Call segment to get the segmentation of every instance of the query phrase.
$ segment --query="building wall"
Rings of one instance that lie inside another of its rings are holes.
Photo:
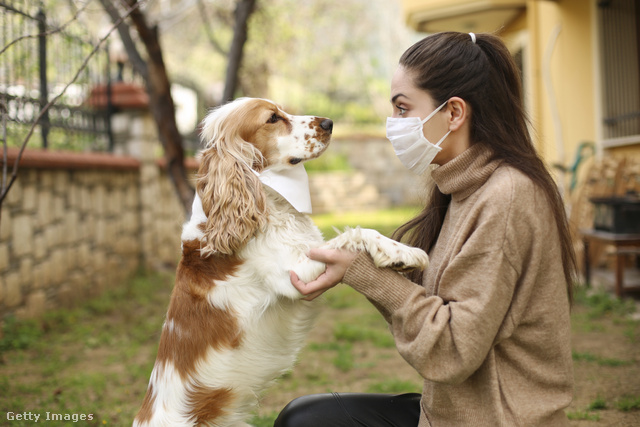
[[[586,7],[583,0],[565,0],[560,4],[553,2],[528,1],[526,15],[529,44],[529,66],[526,71],[530,79],[529,94],[532,99],[530,112],[534,125],[538,147],[547,162],[567,165],[574,160],[577,148],[582,141],[597,141],[596,124],[594,60],[593,56],[595,39],[591,25],[592,7]]]

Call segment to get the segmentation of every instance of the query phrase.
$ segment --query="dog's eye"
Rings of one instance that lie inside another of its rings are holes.
[[[268,123],[276,123],[280,118],[275,112],[269,119],[267,122]]]

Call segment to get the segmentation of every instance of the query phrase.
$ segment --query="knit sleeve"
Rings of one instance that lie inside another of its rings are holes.
[[[470,257],[460,257],[455,260],[442,278],[441,286],[451,281],[455,283],[459,299],[455,301],[444,301],[440,296],[427,296],[425,289],[389,269],[377,269],[367,254],[358,255],[342,281],[372,300],[389,322],[399,352],[424,378],[434,381],[448,383],[458,383],[463,381],[481,365],[490,349],[510,303],[517,275],[502,251],[497,250]]]

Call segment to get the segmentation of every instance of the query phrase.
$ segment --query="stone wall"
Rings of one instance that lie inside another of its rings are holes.
[[[141,115],[130,123],[129,136],[139,149],[137,157],[107,154],[50,152],[41,150],[27,150],[20,163],[18,177],[3,204],[0,221],[0,319],[10,314],[20,317],[34,317],[49,309],[71,306],[78,301],[97,295],[108,287],[128,279],[140,268],[156,269],[168,266],[175,267],[180,255],[180,231],[185,219],[184,213],[162,164],[152,155],[158,143],[148,115]],[[15,161],[17,150],[10,150],[9,165]]]
[[[354,171],[342,175],[346,178],[339,186],[335,181],[326,185],[336,184],[334,188],[338,193],[339,200],[333,202],[337,210],[348,210],[353,207],[358,208],[357,198],[362,197],[366,202],[365,206],[376,208],[392,206],[419,205],[423,203],[424,186],[416,176],[402,165],[396,156],[390,143],[385,137],[371,136],[355,136],[346,138],[335,138],[327,149],[345,155]],[[371,199],[377,197],[378,204],[372,204]],[[377,196],[372,195],[371,190],[377,192]],[[345,195],[344,188],[349,190]],[[361,189],[364,193],[356,190]]]
[[[9,313],[21,317],[34,317],[49,309],[71,306],[78,301],[97,295],[108,287],[127,279],[139,269],[174,268],[180,256],[180,234],[185,215],[159,157],[161,153],[152,119],[147,112],[129,112],[113,121],[117,139],[115,154],[49,152],[41,150],[27,150],[21,160],[18,177],[2,206],[0,225],[0,320]],[[310,174],[310,183],[314,213],[377,209],[417,202],[415,177],[399,163],[386,139],[374,138],[335,140],[330,148],[344,154],[353,166],[353,171]],[[15,161],[17,150],[9,150],[9,166]],[[195,173],[196,163],[192,158],[187,166]]]

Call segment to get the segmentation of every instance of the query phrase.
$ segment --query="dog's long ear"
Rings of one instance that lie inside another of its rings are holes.
[[[207,142],[208,148],[203,152],[196,186],[207,218],[201,250],[202,257],[216,253],[232,254],[244,246],[247,241],[267,222],[267,210],[266,197],[259,179],[251,169],[255,163],[262,161],[262,155],[255,147],[237,136],[226,136],[214,133],[214,139]]]

